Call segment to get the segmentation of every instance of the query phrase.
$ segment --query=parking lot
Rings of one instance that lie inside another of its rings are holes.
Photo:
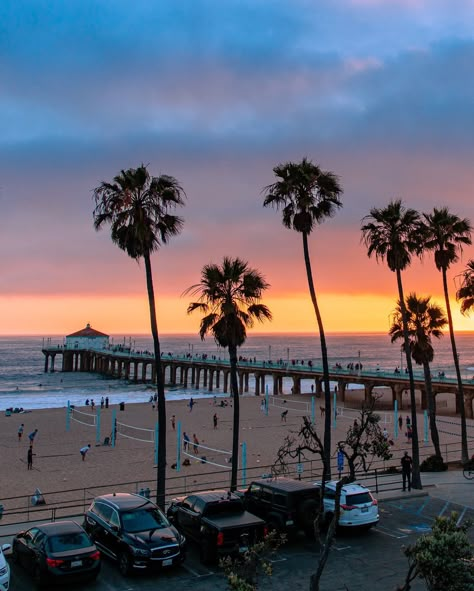
[[[407,568],[407,561],[403,554],[403,548],[413,543],[419,535],[430,531],[431,524],[437,515],[449,515],[453,510],[458,513],[460,523],[468,519],[474,519],[474,509],[439,498],[424,496],[380,502],[380,524],[368,532],[351,532],[338,534],[322,578],[322,588],[328,591],[358,591],[381,588],[390,591],[403,581]],[[100,576],[94,584],[72,586],[80,591],[155,591],[158,579],[160,587],[179,590],[208,591],[210,587],[215,591],[227,590],[228,586],[219,567],[207,567],[200,564],[197,548],[190,544],[187,560],[181,568],[158,575],[140,574],[125,579],[121,576],[113,563],[104,558]],[[318,547],[316,543],[307,541],[303,536],[279,549],[273,560],[273,576],[271,580],[262,578],[260,588],[278,591],[288,591],[288,583],[291,582],[292,590],[308,589],[310,575],[315,569]],[[20,568],[12,563],[11,591],[30,591],[33,582]],[[420,581],[412,586],[413,591],[420,591],[426,588]]]

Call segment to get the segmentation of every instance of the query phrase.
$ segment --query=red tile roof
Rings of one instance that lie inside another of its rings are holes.
[[[86,324],[88,325],[83,329],[69,335],[67,335],[67,338],[74,337],[107,337],[110,335],[107,335],[92,328],[91,328],[90,324]]]

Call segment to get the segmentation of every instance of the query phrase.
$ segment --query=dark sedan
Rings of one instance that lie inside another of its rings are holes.
[[[38,525],[16,535],[13,540],[13,560],[22,566],[32,574],[36,583],[40,587],[49,583],[77,580],[93,580],[98,576],[100,569],[100,553],[87,534],[80,525],[73,521],[58,521]]]

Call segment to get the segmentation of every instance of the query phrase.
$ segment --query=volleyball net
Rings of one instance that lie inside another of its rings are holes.
[[[232,452],[209,447],[199,443],[195,443],[182,438],[182,455],[197,460],[201,463],[208,464],[225,469],[231,469],[232,456]],[[202,455],[203,453],[207,453],[207,455]]]
[[[115,438],[119,437],[124,438],[130,439],[142,442],[155,444],[156,430],[157,429],[153,429],[133,426],[116,420],[115,424]]]
[[[269,410],[272,408],[277,409],[282,412],[288,411],[288,414],[295,416],[311,416],[312,412],[311,402],[300,401],[294,400],[281,399],[277,396],[268,396],[268,400]]]
[[[79,423],[88,427],[96,428],[98,423],[97,414],[94,412],[85,412],[79,410],[73,406],[69,406],[69,420],[74,422]]]
[[[360,421],[361,411],[357,409],[340,406],[336,406],[337,414],[337,419],[340,419],[349,421],[353,421],[355,420]],[[380,416],[380,423],[386,425],[392,424],[393,420],[392,414],[387,412],[380,412],[374,411],[374,414]]]

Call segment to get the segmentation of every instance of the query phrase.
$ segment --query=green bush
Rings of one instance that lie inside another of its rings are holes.
[[[420,472],[440,472],[448,470],[448,466],[441,457],[434,455],[427,457],[421,464],[420,467]]]

